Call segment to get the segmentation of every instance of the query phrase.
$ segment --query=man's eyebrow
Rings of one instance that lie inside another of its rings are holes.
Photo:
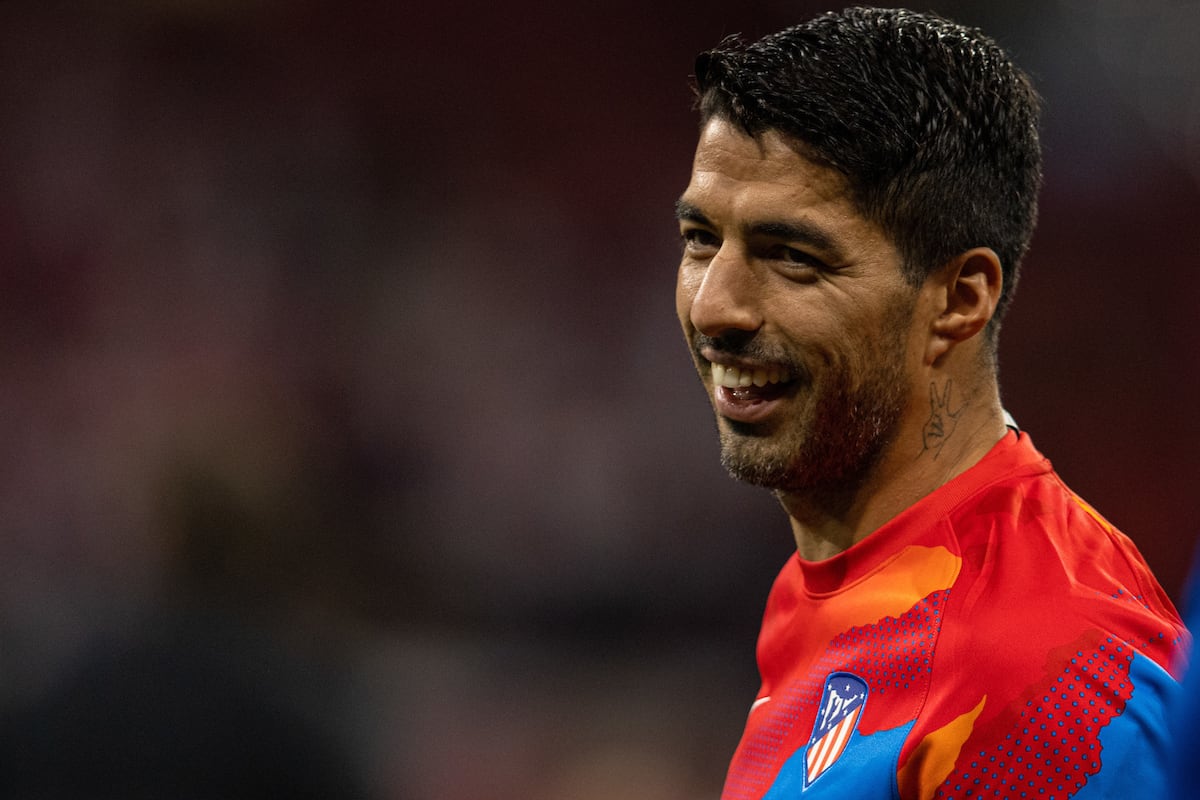
[[[687,220],[701,224],[711,226],[710,221],[698,207],[684,200],[680,199],[675,203],[675,214],[678,221]]]
[[[799,220],[795,221],[775,221],[752,223],[746,227],[747,236],[756,236],[806,244],[818,250],[831,260],[836,261],[841,259],[841,249],[832,237],[824,230],[817,226]]]

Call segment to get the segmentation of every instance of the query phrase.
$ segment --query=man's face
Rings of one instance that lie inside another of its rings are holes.
[[[847,196],[841,175],[798,154],[783,137],[772,131],[753,139],[718,118],[702,130],[690,182],[677,206],[683,247],[676,292],[677,312],[717,416],[724,464],[735,477],[757,485],[788,492],[847,489],[865,479],[898,432],[903,415],[912,402],[921,350],[919,325],[915,323],[918,290],[903,280],[899,254],[881,230],[860,216]]]

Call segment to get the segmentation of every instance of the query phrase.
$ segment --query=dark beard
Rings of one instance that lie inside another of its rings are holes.
[[[911,319],[912,305],[899,302],[886,319],[878,337],[864,337],[870,367],[855,372],[848,363],[827,364],[817,381],[799,387],[799,394],[819,392],[804,419],[792,419],[770,425],[744,424],[725,419],[721,421],[721,463],[735,479],[780,492],[834,495],[853,493],[871,474],[885,449],[894,441],[906,401],[905,332]]]
[[[757,444],[765,437],[754,426],[725,420],[727,430],[722,433],[721,463],[733,477],[750,484],[778,491],[828,494],[852,491],[859,487],[874,468],[887,445],[893,440],[903,408],[898,376],[895,380],[861,388],[852,394],[847,386],[827,387],[805,436],[790,449],[780,450]]]

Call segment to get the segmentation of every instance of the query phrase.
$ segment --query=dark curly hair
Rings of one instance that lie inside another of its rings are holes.
[[[792,140],[803,154],[844,174],[855,207],[892,237],[904,260],[905,277],[914,285],[955,256],[975,246],[991,247],[1001,259],[1005,287],[989,332],[993,346],[1000,318],[1012,299],[1020,265],[1035,226],[1042,171],[1038,128],[1041,102],[1029,79],[993,40],[978,31],[937,16],[904,10],[857,7],[822,15],[749,44],[736,35],[696,58],[694,83],[702,124],[720,116],[752,136],[774,129]]]

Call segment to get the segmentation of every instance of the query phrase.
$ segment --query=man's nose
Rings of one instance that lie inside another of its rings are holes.
[[[708,264],[693,299],[690,310],[690,320],[699,332],[714,338],[737,332],[754,332],[762,325],[759,304],[759,282],[746,258],[726,241]]]

